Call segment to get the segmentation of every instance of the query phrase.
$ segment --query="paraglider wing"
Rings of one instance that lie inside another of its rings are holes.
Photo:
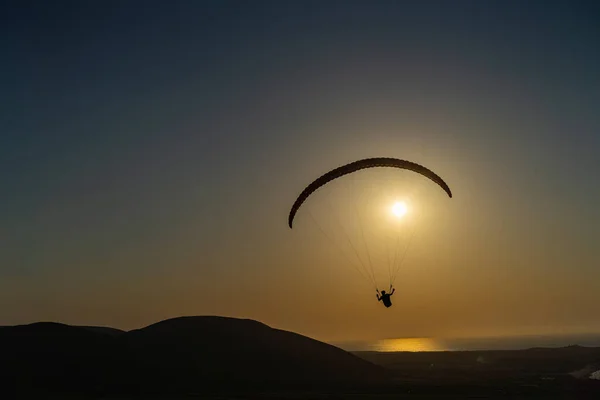
[[[289,227],[292,228],[294,217],[301,206],[310,195],[319,188],[331,181],[340,177],[366,168],[383,167],[397,168],[410,170],[420,174],[428,178],[439,185],[448,195],[451,199],[452,193],[449,187],[442,178],[424,166],[409,161],[392,158],[378,157],[380,158],[371,158],[359,160],[334,169],[326,173],[318,178],[305,188],[298,197],[293,205],[289,214],[288,223]]]

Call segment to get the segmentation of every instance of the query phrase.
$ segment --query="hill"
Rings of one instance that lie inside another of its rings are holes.
[[[3,387],[8,390],[22,389],[61,392],[96,393],[183,393],[219,390],[225,388],[233,390],[288,388],[347,387],[381,383],[386,377],[384,369],[336,347],[290,332],[271,328],[257,321],[213,316],[173,318],[140,329],[122,333],[108,328],[97,329],[54,323],[42,323],[0,328],[0,370]]]
[[[139,330],[132,331],[120,337],[123,348],[132,362],[137,363],[135,369],[144,380],[151,375],[156,381],[167,382],[187,387],[187,383],[202,381],[203,386],[269,387],[276,386],[318,386],[338,384],[366,383],[380,381],[383,369],[338,348],[291,332],[274,329],[256,321],[219,317],[182,317],[161,322]]]

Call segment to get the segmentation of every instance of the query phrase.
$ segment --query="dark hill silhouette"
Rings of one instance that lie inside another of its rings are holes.
[[[126,331],[114,328],[101,326],[76,326],[78,327],[93,331],[99,333],[101,333],[116,336],[114,335],[119,335],[125,333]]]
[[[111,351],[111,336],[99,334],[83,328],[69,326],[64,324],[41,322],[32,324],[0,328],[0,378],[5,389],[16,388],[33,388],[37,387],[53,390],[62,390],[67,387],[74,390],[81,390],[91,387],[95,387],[102,380],[105,363]]]
[[[226,385],[241,387],[270,387],[275,384],[279,386],[347,384],[381,381],[384,370],[341,349],[291,332],[271,328],[256,321],[212,316],[202,317],[182,317],[160,322],[141,329],[132,331],[120,337],[121,343],[129,352],[130,359],[135,362],[137,371],[143,371],[141,377],[155,376],[156,382],[169,382],[185,386],[190,380],[201,380],[205,386]]]
[[[205,390],[238,389],[346,387],[380,383],[387,378],[386,370],[336,347],[290,332],[271,328],[256,321],[212,316],[176,318],[160,322],[144,328],[122,333],[107,328],[97,329],[53,323],[40,323],[0,328],[1,378],[3,387],[8,390],[25,388],[32,390],[67,392],[141,393],[146,392],[201,392]]]

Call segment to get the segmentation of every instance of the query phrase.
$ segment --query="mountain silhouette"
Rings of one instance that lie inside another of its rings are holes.
[[[119,329],[109,327],[97,326],[76,326],[78,327],[93,331],[95,332],[102,333],[110,335],[119,335],[124,333],[127,332]]]
[[[388,378],[386,370],[336,347],[292,332],[275,329],[254,320],[212,316],[174,318],[153,324],[144,328],[125,332],[108,328],[84,327],[47,322],[0,328],[0,342],[2,383],[4,388],[16,390],[25,388],[39,391],[113,393],[197,392],[227,389],[232,390],[287,388],[348,387],[381,383]]]

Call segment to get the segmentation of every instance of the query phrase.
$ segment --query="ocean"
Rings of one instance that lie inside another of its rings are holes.
[[[424,337],[410,338],[396,338],[384,339],[372,342],[340,342],[332,344],[347,351],[408,352],[435,351],[465,351],[488,350],[515,350],[539,347],[556,348],[574,345],[589,347],[600,347],[600,332],[591,334],[549,335],[535,335],[504,337],[453,338],[428,338]]]

